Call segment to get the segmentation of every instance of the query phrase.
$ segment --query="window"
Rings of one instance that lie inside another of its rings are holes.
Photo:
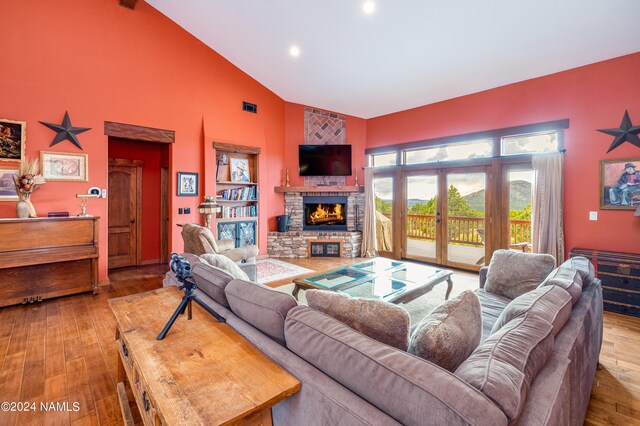
[[[405,164],[415,164],[437,162],[444,161],[461,160],[477,158],[486,158],[492,156],[492,142],[489,138],[485,140],[476,141],[465,143],[460,143],[449,145],[443,145],[415,150],[409,150],[405,151]]]
[[[397,155],[394,151],[393,153],[380,154],[376,155],[371,155],[372,167],[392,166],[397,164]]]
[[[513,136],[503,137],[501,140],[501,154],[506,156],[511,155],[542,153],[558,151],[558,134],[554,130],[553,132],[549,132],[534,134]]]

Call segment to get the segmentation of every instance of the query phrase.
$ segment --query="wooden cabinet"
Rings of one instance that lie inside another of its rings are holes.
[[[237,247],[249,244],[246,235],[248,231],[253,232],[253,240],[251,244],[255,244],[259,211],[258,207],[259,197],[259,175],[258,171],[260,148],[217,142],[213,142],[216,156],[216,185],[215,190],[216,202],[221,205],[221,211],[215,219],[218,231],[218,239],[231,239],[223,233],[229,233],[234,228]],[[249,229],[242,224],[250,224]],[[240,236],[245,233],[245,237]]]
[[[116,321],[116,349],[118,353],[117,392],[124,424],[134,426],[134,417],[131,407],[138,411],[143,425],[272,425],[271,407],[299,391],[302,383],[259,350],[227,324],[219,322],[197,304],[193,303],[193,318],[190,322],[185,314],[179,317],[163,341],[157,341],[156,337],[181,301],[183,294],[174,287],[169,287],[125,297],[110,299],[109,304]],[[136,405],[129,403],[128,393],[132,395]]]
[[[98,288],[98,217],[80,218],[65,218],[0,219],[0,306],[39,301],[48,298],[94,290]]]
[[[637,316],[640,316],[640,254],[636,254],[579,248],[571,250],[570,256],[584,256],[591,260],[596,269],[596,275],[602,281],[604,310]]]

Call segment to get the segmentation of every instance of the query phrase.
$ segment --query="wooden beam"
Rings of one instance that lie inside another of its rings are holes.
[[[120,5],[129,9],[134,10],[137,2],[139,0],[120,0]]]
[[[167,130],[148,127],[105,121],[104,124],[104,134],[113,137],[125,139],[159,143],[175,143],[175,132],[172,130]]]
[[[213,142],[213,148],[217,150],[225,151],[229,152],[247,154],[251,154],[253,155],[261,153],[261,148],[258,147],[239,145],[229,143],[219,142]]]

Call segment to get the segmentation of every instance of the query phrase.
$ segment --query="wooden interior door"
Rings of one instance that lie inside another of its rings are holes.
[[[141,245],[140,231],[141,207],[141,181],[142,175],[141,166],[129,160],[110,160],[109,171],[108,226],[108,268],[115,268],[138,265],[140,261]]]

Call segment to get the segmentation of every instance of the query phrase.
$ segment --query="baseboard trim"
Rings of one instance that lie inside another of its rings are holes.
[[[110,285],[110,280],[108,277],[107,279],[99,281],[98,284],[99,287],[108,286]]]
[[[257,255],[256,258],[258,260],[266,259],[270,257],[269,256],[268,254],[265,254],[261,255]]]
[[[150,259],[152,260],[148,260],[140,261],[139,266],[143,266],[155,264],[161,264],[160,259]]]

